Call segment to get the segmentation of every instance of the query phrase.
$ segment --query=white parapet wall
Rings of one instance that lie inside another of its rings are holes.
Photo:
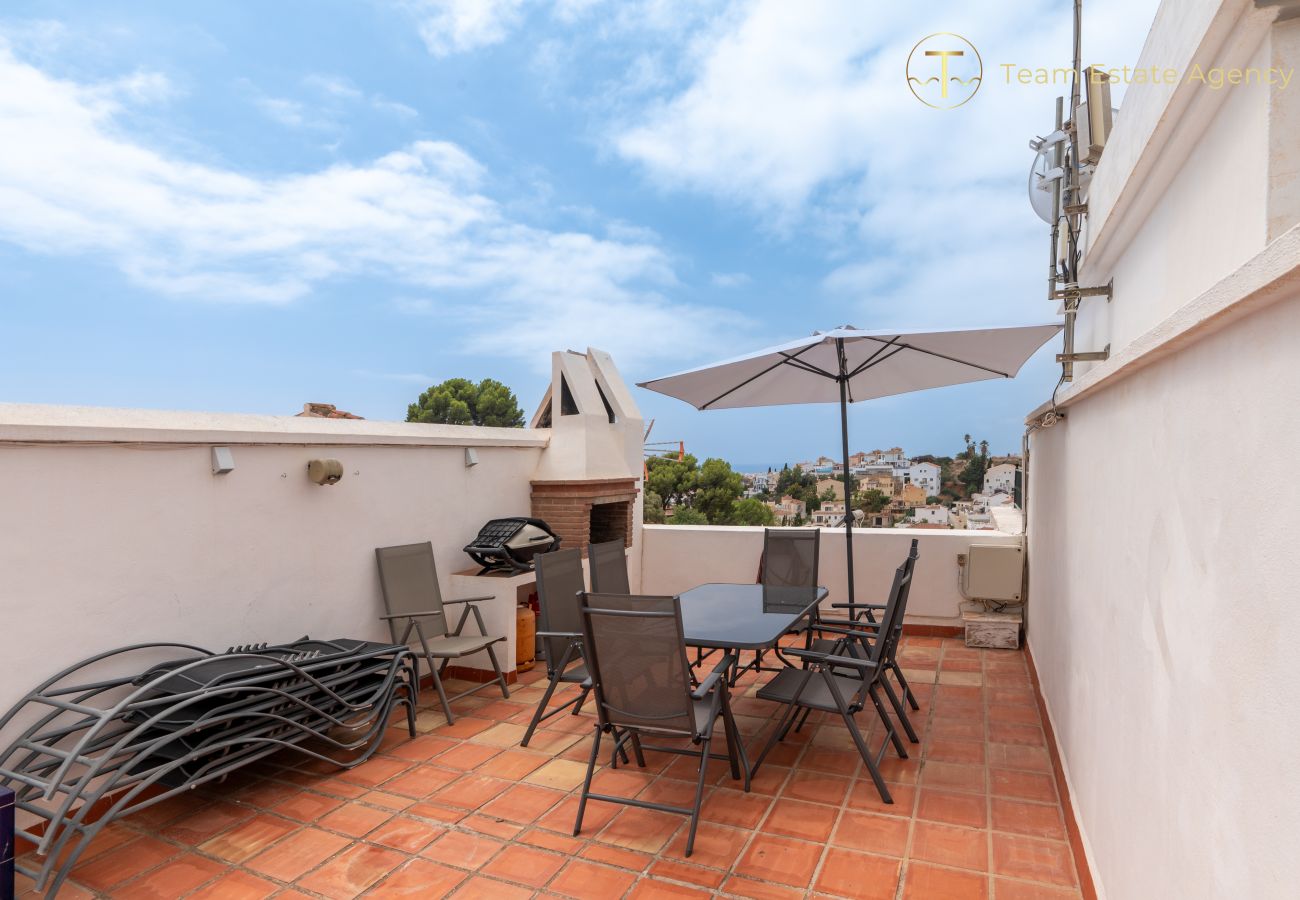
[[[909,623],[949,626],[961,626],[958,557],[976,543],[1022,546],[1023,536],[985,530],[976,531],[923,529],[855,529],[854,534],[855,597],[862,602],[884,602],[895,570],[904,561],[913,538],[919,539],[919,557],[906,619]],[[752,527],[645,525],[642,537],[642,589],[649,594],[676,594],[705,582],[756,582],[765,530]],[[847,599],[846,543],[843,529],[821,529],[818,580],[829,589],[827,604]]]
[[[445,593],[452,573],[472,565],[461,549],[489,518],[529,514],[530,479],[548,443],[546,430],[480,428],[304,418],[0,405],[0,629],[5,633],[5,677],[0,680],[0,709],[7,708],[29,688],[65,666],[106,649],[146,641],[179,641],[219,650],[240,642],[283,642],[303,636],[386,639],[374,549],[382,546],[431,540]],[[345,474],[338,484],[320,487],[307,479],[307,461],[323,457],[340,459]],[[213,444],[231,448],[234,471],[214,476],[210,459]],[[478,465],[466,466],[465,447],[476,449]],[[500,654],[513,669],[513,647]]]

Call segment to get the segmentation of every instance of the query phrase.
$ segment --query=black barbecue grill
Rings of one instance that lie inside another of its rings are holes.
[[[542,519],[524,517],[491,519],[481,529],[474,541],[464,547],[464,551],[477,563],[483,567],[479,574],[495,571],[525,572],[533,570],[533,558],[536,554],[558,549],[561,540]]]

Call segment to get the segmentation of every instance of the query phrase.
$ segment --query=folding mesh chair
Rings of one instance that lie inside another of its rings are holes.
[[[725,672],[734,660],[726,656],[698,686],[693,688],[683,638],[679,598],[628,595],[582,594],[583,644],[593,688],[598,718],[573,833],[580,834],[587,801],[592,799],[691,816],[685,856],[692,854],[709,759],[728,759],[733,779],[742,780],[749,791],[748,764],[731,711]],[[617,765],[617,754],[629,743],[639,766],[645,766],[644,749],[698,756],[699,766],[693,806],[687,808],[591,792],[591,783],[604,734],[612,735],[614,746],[610,765]],[[641,745],[642,735],[687,738],[696,748]],[[728,751],[725,756],[710,752],[713,731],[719,716],[723,721]]]
[[[408,644],[414,630],[448,722],[455,721],[449,701],[462,698],[494,683],[499,684],[503,697],[509,697],[509,690],[492,645],[505,640],[505,636],[488,636],[480,611],[474,603],[494,598],[488,596],[443,600],[439,584],[431,542],[375,549],[387,615],[379,617],[388,623],[397,643]],[[441,677],[449,662],[485,650],[497,677],[449,698],[446,694]],[[450,628],[445,606],[464,604],[464,609],[454,630]],[[463,630],[471,614],[477,623],[480,635],[464,634]],[[398,638],[399,622],[405,620],[405,628]]]
[[[813,589],[818,588],[818,572],[820,529],[765,528],[764,533],[764,544],[759,571],[759,583],[768,587],[801,587]],[[759,649],[751,663],[736,670],[732,676],[732,685],[744,671],[781,671],[775,667],[765,667],[763,663],[764,651]],[[810,616],[812,627],[818,619],[818,608],[814,608]],[[697,666],[710,654],[697,652]],[[780,647],[773,652],[784,662]],[[800,625],[793,631],[797,632],[811,626]]]
[[[592,588],[593,592],[609,594],[629,594],[630,590],[625,545],[621,539],[607,542],[588,545],[588,555],[590,564]]]
[[[585,589],[580,550],[575,548],[539,554],[535,557],[541,629],[537,633],[543,642],[549,683],[520,744],[526,748],[538,724],[572,706],[573,715],[578,714],[590,690],[586,667],[582,663],[581,615],[579,611],[579,596]],[[582,684],[580,695],[548,712],[548,703],[561,683]]]
[[[905,563],[897,569],[887,604],[879,624],[881,639],[876,639],[873,633],[823,624],[823,630],[837,631],[844,639],[860,642],[866,658],[793,648],[785,651],[805,661],[808,667],[803,669],[786,668],[757,692],[757,697],[788,705],[758,759],[751,774],[755,774],[772,748],[787,735],[797,716],[815,710],[839,714],[862,758],[883,801],[892,804],[892,797],[879,771],[879,765],[891,742],[900,758],[907,758],[908,754],[878,693],[881,689],[888,695],[896,710],[900,708],[898,701],[884,676],[888,648],[895,635],[894,625],[904,614],[911,573]],[[871,751],[854,718],[870,700],[886,732],[878,751]]]
[[[856,603],[831,603],[833,609],[844,609],[849,611],[849,618],[840,620],[822,619],[820,623],[850,628],[879,635],[879,623],[874,620],[873,611],[885,611],[886,604]],[[886,656],[883,661],[883,666],[895,676],[902,697],[913,710],[919,710],[919,705],[897,660],[897,652],[902,636],[904,622],[901,614],[895,623],[893,639],[886,646]],[[820,638],[812,642],[811,649],[832,654],[843,652],[854,656],[865,656],[859,641],[846,639],[841,634],[833,638]],[[908,555],[904,562],[907,574],[911,575],[919,558],[919,540],[913,537]],[[901,704],[895,704],[899,718],[911,742],[920,742],[908,717]],[[904,588],[902,602],[905,608],[911,585],[910,576]]]

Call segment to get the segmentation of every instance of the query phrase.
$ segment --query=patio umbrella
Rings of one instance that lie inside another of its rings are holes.
[[[845,526],[849,602],[854,600],[851,489],[847,408],[849,403],[961,383],[1014,377],[1030,356],[1062,329],[1059,322],[1028,326],[915,332],[873,331],[844,326],[725,361],[638,384],[642,387],[680,399],[702,410],[827,402],[840,403],[846,505]]]

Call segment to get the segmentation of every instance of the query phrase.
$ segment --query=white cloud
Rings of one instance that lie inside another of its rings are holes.
[[[1069,8],[1039,0],[1010,9],[1004,3],[982,0],[930,13],[908,4],[863,5],[858,0],[758,1],[729,9],[682,57],[689,74],[681,88],[621,111],[608,136],[611,148],[662,187],[705,193],[752,212],[762,227],[780,236],[816,239],[831,266],[823,286],[858,325],[988,322],[1052,314],[1043,298],[1047,235],[1025,200],[1029,137],[1050,131],[1054,89],[1003,84],[1000,62],[1049,67],[1070,64]],[[929,109],[911,95],[904,80],[906,55],[919,38],[940,29],[970,36],[983,56],[985,82],[976,98],[958,110]],[[1135,61],[1155,10],[1156,0],[1096,0],[1084,14],[1087,59],[1116,64]]]
[[[0,238],[35,252],[61,256],[86,255],[107,259],[133,281],[163,294],[229,302],[286,303],[302,297],[325,280],[353,277],[374,278],[443,299],[441,312],[458,333],[470,328],[469,345],[496,353],[508,352],[545,366],[545,352],[560,346],[595,344],[633,361],[691,354],[718,328],[740,328],[744,320],[731,312],[667,302],[657,290],[675,281],[671,263],[657,244],[643,239],[598,238],[584,233],[551,231],[514,221],[486,192],[490,174],[461,148],[447,142],[419,141],[365,163],[335,165],[320,171],[263,177],[187,160],[150,146],[126,130],[120,106],[132,92],[56,79],[18,59],[0,42],[0,135],[22,135],[22,140],[0,139]]]
[[[731,288],[742,287],[749,284],[751,280],[750,275],[743,273],[713,273],[710,280],[714,286],[722,288]]]
[[[521,19],[524,0],[399,0],[399,4],[415,19],[419,33],[431,55],[442,57],[498,43],[504,40]]]

